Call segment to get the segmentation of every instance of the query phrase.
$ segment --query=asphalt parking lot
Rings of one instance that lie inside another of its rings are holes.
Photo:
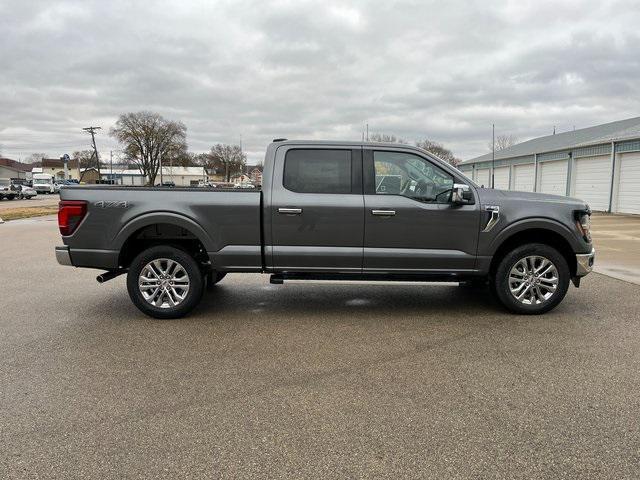
[[[58,194],[40,194],[30,199],[20,200],[15,199],[13,200],[4,200],[0,201],[0,218],[2,211],[23,207],[31,207],[46,206],[57,205],[60,200]]]
[[[613,478],[640,477],[640,286],[597,274],[589,275],[554,312],[534,318],[506,314],[485,294],[447,285],[269,284],[266,275],[230,275],[211,291],[191,317],[173,322],[144,318],[127,299],[124,276],[101,286],[94,281],[97,272],[57,266],[52,249],[60,241],[53,217],[14,221],[0,226],[0,292],[0,478]]]

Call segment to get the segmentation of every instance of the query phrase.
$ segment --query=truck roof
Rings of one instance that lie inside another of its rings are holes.
[[[334,145],[347,146],[371,146],[398,147],[424,151],[418,147],[413,146],[409,144],[382,142],[372,142],[352,141],[330,140],[303,140],[305,139],[291,140],[286,140],[276,141],[271,144],[280,145],[296,144],[313,145],[326,145],[330,146]]]
[[[284,145],[306,145],[329,146],[365,147],[388,148],[398,148],[416,151],[425,154],[425,153],[444,163],[446,163],[436,155],[419,147],[407,144],[383,142],[342,141],[336,140],[282,140],[270,143],[267,150]]]

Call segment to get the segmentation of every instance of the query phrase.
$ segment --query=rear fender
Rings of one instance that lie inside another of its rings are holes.
[[[208,252],[216,251],[219,249],[209,234],[197,223],[188,217],[178,214],[170,212],[154,212],[139,216],[129,222],[118,232],[113,241],[114,249],[120,251],[125,243],[134,233],[143,228],[151,225],[160,224],[167,224],[177,226],[186,229],[199,240]]]

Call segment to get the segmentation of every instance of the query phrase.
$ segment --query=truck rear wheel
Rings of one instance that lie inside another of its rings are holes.
[[[169,246],[156,246],[145,250],[135,257],[130,266],[127,278],[127,286],[130,298],[139,310],[153,318],[164,319],[170,319],[181,318],[192,310],[199,302],[203,293],[203,276],[198,264],[192,256],[186,252],[177,248]]]
[[[492,279],[492,290],[503,305],[512,312],[520,314],[541,314],[549,311],[557,306],[565,296],[570,282],[570,272],[567,262],[561,253],[552,247],[544,244],[526,244],[515,249],[504,256],[500,261]]]

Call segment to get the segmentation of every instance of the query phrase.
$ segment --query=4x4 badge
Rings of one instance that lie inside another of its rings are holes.
[[[94,207],[95,206],[99,208],[127,208],[131,206],[131,203],[127,201],[98,201],[94,203]]]

